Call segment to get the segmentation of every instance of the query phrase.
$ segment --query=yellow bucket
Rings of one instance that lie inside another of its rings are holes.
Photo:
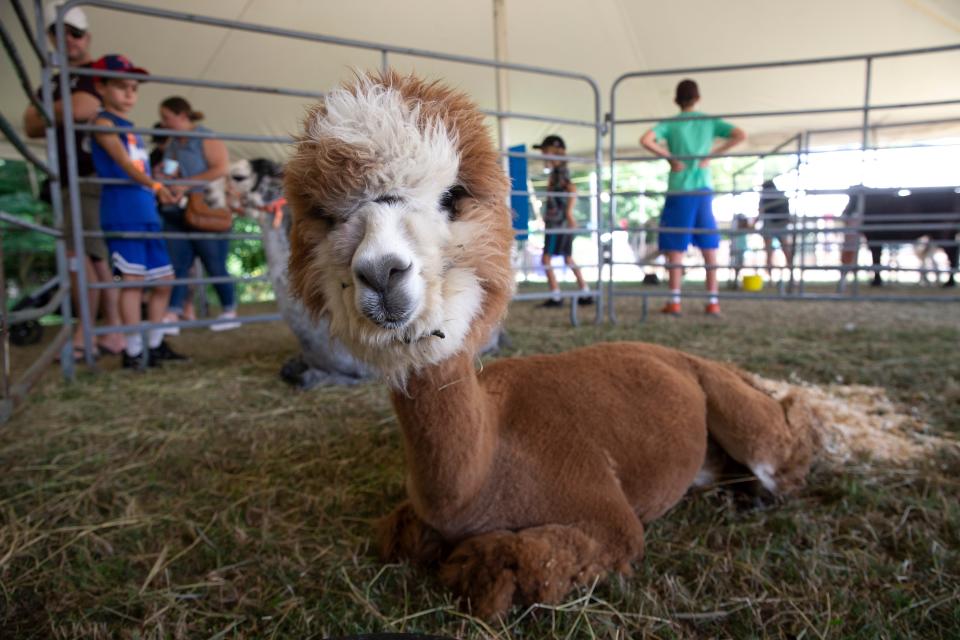
[[[763,286],[763,278],[759,275],[744,275],[743,280],[743,288],[745,291],[758,292],[762,290]]]

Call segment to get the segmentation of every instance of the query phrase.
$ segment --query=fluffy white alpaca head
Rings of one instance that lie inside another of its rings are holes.
[[[354,85],[333,91],[307,115],[296,152],[286,168],[286,192],[295,212],[291,243],[290,275],[293,289],[311,311],[329,316],[331,333],[345,343],[357,357],[381,371],[391,383],[401,385],[408,374],[467,350],[475,350],[499,319],[513,290],[508,253],[512,235],[506,201],[507,183],[481,113],[465,97],[439,85],[391,74],[360,78]]]

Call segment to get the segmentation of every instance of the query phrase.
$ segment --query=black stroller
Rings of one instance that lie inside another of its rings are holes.
[[[35,344],[41,340],[44,329],[38,320],[32,319],[11,324],[9,328],[10,339],[11,343],[17,346],[25,346]],[[47,282],[41,287],[25,296],[12,307],[13,312],[29,309],[38,309],[47,305],[56,294],[59,288],[58,280],[54,279]],[[59,315],[59,306],[50,314]]]

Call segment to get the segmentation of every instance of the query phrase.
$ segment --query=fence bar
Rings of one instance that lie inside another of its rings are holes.
[[[735,191],[738,178],[743,172],[751,168],[766,158],[770,153],[774,153],[779,151],[788,145],[795,141],[799,141],[800,134],[797,134],[790,137],[774,147],[768,152],[761,153],[756,159],[735,171],[732,176],[734,187]]]
[[[37,382],[48,367],[52,364],[58,353],[65,351],[69,353],[69,347],[71,327],[65,324],[60,329],[53,340],[43,351],[34,363],[22,375],[19,382],[10,387],[8,395],[0,402],[0,424],[6,422],[12,414],[14,409],[25,399],[30,389]]]
[[[140,184],[129,178],[112,178],[92,176],[79,177],[79,184],[86,184],[115,185],[138,185]],[[215,180],[201,180],[177,178],[162,178],[154,181],[160,182],[165,185],[202,186],[207,186],[217,181]]]
[[[45,57],[34,35],[34,29],[32,28],[19,0],[12,0],[12,4],[27,40],[37,57],[40,64],[42,65],[46,62]]]
[[[61,238],[64,234],[61,230],[45,226],[40,224],[25,220],[16,216],[0,210],[0,221],[57,238]]]
[[[4,265],[3,243],[0,241],[0,392],[5,403],[10,394],[10,384],[9,325],[13,320],[8,317],[7,302],[6,279]],[[0,425],[5,421],[5,409],[0,409]]]
[[[868,57],[876,59],[883,58],[900,57],[951,52],[960,50],[960,43],[940,46],[860,54],[776,61],[772,62],[720,65],[700,67],[678,68],[632,72],[624,74],[617,79],[617,83],[625,79],[668,75],[682,75],[698,73],[707,73],[756,69],[825,64],[830,64],[861,61]]]
[[[0,113],[0,130],[9,141],[25,159],[49,176],[55,175],[55,171],[33,153],[22,140],[19,135],[2,113]]]
[[[322,98],[327,94],[323,92],[267,86],[188,78],[173,76],[160,76],[151,74],[146,79],[153,83],[168,84],[250,92],[297,97]],[[76,67],[70,67],[69,72],[74,75],[97,77],[144,80],[145,78],[142,74]]]
[[[949,230],[960,228],[957,223],[950,224],[946,223],[905,223],[903,224],[886,224],[842,225],[833,227],[829,229],[807,229],[807,233],[842,233],[856,231],[860,232],[913,230],[920,231]],[[720,228],[716,229],[693,228],[687,227],[633,227],[625,229],[615,229],[611,232],[645,232],[702,234],[706,235],[715,234],[728,236],[743,235],[783,235],[787,233],[787,229],[755,230],[750,229],[741,230]],[[563,230],[564,233],[585,233],[580,229]],[[891,240],[882,240],[883,244],[890,244]]]
[[[512,119],[536,121],[563,125],[592,128],[600,127],[603,125],[595,122],[580,120],[568,119],[507,111],[503,111],[484,109],[480,109],[482,114],[492,117],[500,117]]]
[[[804,155],[813,155],[831,153],[861,151],[881,151],[903,149],[930,148],[945,148],[959,146],[958,143],[945,143],[943,144],[924,144],[880,146],[869,146],[865,149],[809,149],[804,151]],[[738,153],[726,153],[719,155],[710,154],[702,155],[671,155],[674,159],[683,160],[715,159],[758,156],[758,152],[740,152]],[[618,155],[615,160],[633,162],[643,162],[660,161],[664,159],[651,155],[644,155],[622,156]],[[774,156],[796,156],[796,151],[767,152],[767,157]]]
[[[68,3],[57,7],[55,31],[60,72],[59,76],[62,111],[63,133],[65,145],[68,190],[73,229],[73,246],[79,251],[84,251],[83,227],[77,170],[78,164],[75,133],[77,126],[74,121],[72,102],[72,95],[66,45],[64,16],[70,7]],[[88,286],[86,268],[78,268],[76,272],[77,288],[77,297],[79,304],[86,366],[94,367],[93,335],[90,330],[93,325],[93,319],[87,294]],[[52,193],[52,200],[57,201],[57,193]]]
[[[50,123],[52,119],[51,114],[46,110],[41,102],[36,96],[31,89],[29,81],[29,76],[10,35],[1,21],[0,23],[0,38],[18,76],[21,85],[27,97],[31,103],[37,110],[43,119],[45,123]]]
[[[142,127],[122,127],[123,132],[136,133],[143,135],[155,135],[171,137],[213,139],[253,142],[278,143],[294,143],[294,138],[290,136],[272,136],[208,131],[157,129]],[[72,128],[76,131],[100,133],[116,133],[118,128],[109,126],[78,124],[74,124]]]
[[[719,118],[727,119],[765,117],[823,115],[827,114],[859,112],[863,110],[862,106],[840,107],[773,111],[735,112],[712,115],[689,116],[684,119],[691,120],[701,120]],[[870,106],[871,110],[884,110],[947,106],[960,104],[960,99],[936,100],[935,101],[896,103]],[[624,125],[654,123],[672,117],[668,115],[659,117],[616,120],[611,124]]]
[[[860,296],[855,300],[842,294],[808,293],[803,296],[786,296],[757,293],[719,292],[719,298],[726,300],[732,299],[737,300],[808,301],[883,302],[917,303],[915,302],[960,303],[960,297],[928,295],[886,295]],[[669,291],[647,290],[638,291],[627,290],[620,292],[617,296],[632,297],[644,296],[655,297],[668,297],[672,295]],[[707,298],[712,294],[697,291],[683,292],[684,299],[701,299]]]
[[[61,175],[60,164],[61,160],[57,142],[57,133],[55,123],[51,122],[45,129],[46,156],[50,165],[57,168],[56,174],[50,177],[50,188],[53,216],[53,227],[62,231],[64,221],[62,189],[66,177]],[[40,0],[33,0],[38,45],[41,49],[45,63],[41,69],[41,97],[48,113],[55,114],[54,90],[52,80],[53,57],[48,54],[49,41],[47,28],[42,4]],[[70,292],[75,292],[69,276],[69,265],[66,252],[66,239],[61,231],[60,237],[55,240],[55,251],[58,285],[64,292],[60,313],[64,327],[72,326],[74,315]],[[61,346],[60,359],[62,376],[69,381],[74,379],[75,367],[70,341],[65,340]]]
[[[960,122],[960,118],[937,118],[933,119],[906,121],[886,123],[873,123],[869,126],[871,130],[894,128],[902,128],[914,126],[934,125],[954,123]],[[820,134],[850,132],[859,132],[861,129],[861,125],[848,127],[818,128],[805,130],[807,134]],[[871,109],[876,109],[876,107],[871,107]]]
[[[94,327],[90,332],[95,335],[100,335],[117,332],[124,333],[133,333],[157,329],[180,328],[205,328],[215,324],[223,323],[228,321],[217,318],[210,318],[201,320],[181,321],[166,323],[157,323],[143,322],[137,325],[122,325]],[[271,322],[284,319],[280,313],[271,313],[246,316],[239,316],[230,322],[240,321],[244,324]]]
[[[515,157],[526,158],[536,160],[561,160],[569,162],[588,164],[594,162],[595,158],[584,156],[572,156],[564,155],[544,154],[533,152],[525,152],[501,151],[499,155],[502,157]]]
[[[90,289],[112,289],[135,288],[146,288],[158,286],[176,286],[181,285],[233,283],[238,284],[245,284],[268,281],[269,277],[265,275],[259,276],[215,276],[166,279],[155,279],[139,281],[122,281],[90,284]]]
[[[25,321],[38,319],[53,312],[57,307],[61,305],[65,294],[64,290],[60,288],[43,307],[10,312],[8,320],[9,324],[17,323]]]
[[[75,6],[86,5],[100,7],[119,11],[236,30],[337,45],[415,57],[421,57],[481,66],[489,66],[518,71],[584,81],[595,87],[595,81],[588,75],[556,69],[500,61],[490,59],[458,55],[419,49],[324,35],[233,20],[172,11],[164,9],[107,0],[69,0],[63,5],[64,11]]]
[[[262,235],[250,233],[212,232],[195,231],[179,232],[161,231],[157,232],[135,231],[84,231],[83,236],[88,237],[121,238],[145,238],[168,239],[232,239],[255,240],[262,239]]]
[[[597,271],[595,309],[594,325],[600,325],[603,320],[604,293],[603,284],[604,230],[612,227],[605,227],[603,213],[604,209],[601,195],[602,189],[603,149],[603,143],[602,139],[606,129],[604,121],[599,89],[594,82],[591,86],[594,91],[594,118],[598,126],[595,128],[594,161],[594,170],[596,178],[595,195],[595,205],[594,209],[597,213],[596,227],[597,257],[598,262]],[[571,310],[571,322],[576,322],[577,303],[573,302]]]
[[[853,185],[844,189],[794,189],[783,191],[752,188],[710,191],[711,195],[735,195],[749,193],[755,193],[759,195],[780,196],[790,199],[797,199],[808,196],[827,195],[856,195],[861,192],[881,194],[895,194],[906,189],[900,187],[878,188],[866,187],[862,185]],[[702,191],[642,190],[644,191],[621,191],[608,193],[612,197],[626,197],[643,195],[649,197],[668,195],[683,195],[702,194]],[[912,187],[906,190],[912,193],[960,193],[960,187],[948,185],[936,187]],[[859,126],[856,130],[860,130]]]

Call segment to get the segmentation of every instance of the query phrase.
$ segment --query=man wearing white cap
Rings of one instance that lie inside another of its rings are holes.
[[[73,244],[73,227],[67,187],[67,167],[60,78],[58,73],[52,79],[61,190],[60,194],[50,194],[51,198],[60,196],[64,205],[64,230],[70,267],[74,309],[78,309],[76,272],[82,264],[90,284],[112,281],[106,244],[101,237],[84,237],[84,251],[77,251]],[[89,50],[91,39],[87,17],[81,8],[71,8],[64,16],[66,53],[70,67],[90,67],[94,62]],[[91,121],[101,109],[101,100],[95,89],[93,77],[72,75],[71,80],[71,103],[74,122],[83,123]],[[99,185],[80,184],[80,208],[84,231],[100,231],[99,210]],[[121,325],[118,308],[118,294],[116,289],[104,289],[101,296],[99,289],[88,289],[88,297],[91,313],[95,315],[102,300],[105,319],[112,326]],[[95,175],[89,140],[84,133],[75,132],[77,172],[80,177]],[[45,122],[32,104],[25,109],[23,120],[25,133],[32,138],[45,137]],[[125,345],[122,334],[109,334],[101,337],[97,348],[119,354]],[[56,47],[55,29],[56,13],[62,1],[45,5],[45,23],[51,44]],[[83,358],[82,332],[78,322],[74,336],[74,358]]]

